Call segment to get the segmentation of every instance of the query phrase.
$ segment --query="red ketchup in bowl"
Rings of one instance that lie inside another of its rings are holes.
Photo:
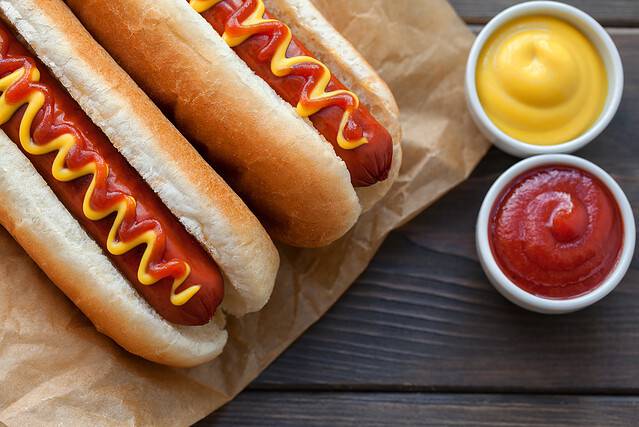
[[[608,188],[597,178],[588,172],[569,166],[556,165],[537,168],[526,172],[511,182],[502,193],[493,207],[490,217],[488,234],[492,252],[497,263],[505,275],[520,288],[537,296],[556,299],[572,298],[588,293],[600,285],[616,265],[622,248],[623,236],[623,222],[618,204]]]

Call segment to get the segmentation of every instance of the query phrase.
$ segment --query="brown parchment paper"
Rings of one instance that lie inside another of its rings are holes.
[[[174,369],[154,364],[128,354],[96,331],[86,319],[43,274],[4,230],[0,228],[0,420],[9,426],[49,424],[76,425],[187,425],[209,414],[237,394],[332,305],[365,268],[388,232],[411,218],[466,177],[486,151],[488,145],[473,126],[465,106],[463,91],[463,70],[472,35],[444,0],[315,0],[316,4],[334,24],[364,55],[388,82],[398,101],[402,115],[404,160],[399,179],[383,202],[363,217],[349,234],[329,247],[317,250],[303,250],[281,247],[282,265],[275,291],[266,309],[240,320],[228,318],[230,338],[222,356],[214,362],[189,370]]]

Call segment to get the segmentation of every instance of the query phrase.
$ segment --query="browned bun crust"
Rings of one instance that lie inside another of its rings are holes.
[[[180,221],[219,265],[225,278],[225,294],[222,309],[236,315],[258,310],[266,303],[272,290],[279,263],[277,251],[264,230],[240,199],[205,162],[144,94],[91,37],[60,0],[17,0],[0,2],[0,17],[11,25],[28,46],[62,83],[70,94]],[[220,353],[226,341],[222,313],[219,309],[214,321],[203,327],[180,327],[165,321],[139,295],[108,259],[103,251],[85,232],[14,144],[0,130],[0,198],[3,202],[0,221],[23,246],[46,273],[102,331],[130,351],[153,361],[178,366],[192,366],[214,358]]]
[[[204,19],[191,9],[185,0],[65,0],[89,30],[161,107],[170,114],[181,129],[232,185],[261,219],[275,238],[296,246],[313,247],[325,245],[342,236],[355,222],[363,209],[369,208],[387,191],[398,171],[401,158],[396,106],[387,88],[358,54],[351,55],[348,62],[332,61],[336,76],[355,82],[365,74],[370,83],[353,85],[362,93],[381,88],[381,95],[363,95],[361,99],[386,100],[373,104],[372,113],[383,112],[385,124],[394,138],[394,161],[389,179],[370,188],[355,190],[350,183],[350,176],[343,161],[336,156],[332,147],[313,127],[308,120],[301,119],[290,105],[286,103],[230,49]],[[355,52],[339,35],[334,42],[348,47],[333,49],[328,53]],[[339,72],[356,62],[359,74]],[[291,20],[307,19],[306,15],[290,14]],[[329,31],[336,32],[322,19]],[[301,42],[307,42],[302,32]]]

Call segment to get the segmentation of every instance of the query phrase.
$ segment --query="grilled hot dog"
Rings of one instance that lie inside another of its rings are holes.
[[[393,153],[391,135],[368,111],[355,94],[342,83],[318,60],[303,45],[283,22],[275,19],[266,11],[262,0],[225,0],[213,1],[191,0],[190,5],[210,23],[218,34],[224,38],[243,61],[287,102],[293,106],[299,106],[302,115],[317,110],[308,116],[315,127],[333,146],[337,155],[345,162],[350,174],[353,187],[369,186],[388,178]],[[255,24],[250,17],[256,14],[263,17]],[[278,55],[279,48],[286,54],[286,60]],[[280,69],[281,76],[274,74],[273,68]],[[341,128],[345,113],[347,122]]]
[[[270,295],[278,265],[277,252],[264,231],[248,209],[95,42],[94,42],[60,0],[20,0],[0,3],[0,58],[0,200],[0,221],[52,279],[99,328],[129,350],[151,360],[178,366],[191,366],[219,355],[226,340],[221,309],[239,315],[262,308]]]
[[[210,321],[223,296],[223,281],[219,269],[213,260],[177,220],[143,180],[114,148],[99,128],[93,124],[75,102],[41,64],[0,23],[0,75],[5,77],[0,83],[4,93],[5,104],[0,104],[0,127],[22,150],[55,193],[83,227],[107,252],[111,260],[162,317],[174,323],[188,325],[202,325]],[[80,172],[77,178],[54,177],[55,170],[61,170],[53,164],[57,158],[64,160],[62,167],[73,173],[91,165],[94,172],[87,174]],[[69,137],[71,147],[65,157],[58,148],[44,149],[54,141]],[[83,207],[86,198],[92,211],[103,213],[104,219],[94,220],[88,218]],[[33,119],[24,111],[37,105],[35,98],[39,92],[44,100]],[[30,141],[20,140],[20,126],[30,129]],[[138,270],[150,276],[146,285],[139,281]],[[27,105],[10,116],[11,106]],[[114,221],[119,209],[123,217],[118,227]],[[122,247],[107,250],[107,241]],[[135,241],[147,242],[145,247]],[[144,255],[148,256],[148,261],[142,261]],[[174,281],[178,286],[173,291]],[[117,207],[124,202],[124,208]]]

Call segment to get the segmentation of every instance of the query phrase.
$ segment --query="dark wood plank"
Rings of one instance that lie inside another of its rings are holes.
[[[469,180],[403,228],[391,234],[368,269],[332,310],[255,381],[253,388],[301,388],[392,389],[456,391],[576,392],[639,393],[639,258],[637,254],[627,277],[614,293],[595,306],[575,314],[556,317],[539,315],[524,311],[506,301],[488,283],[477,261],[474,246],[474,223],[482,198],[490,185],[515,159],[493,149]],[[619,114],[602,136],[579,154],[598,163],[618,179],[637,211],[639,204],[639,129],[637,118],[639,97],[639,30],[614,33],[626,66],[626,91]]]
[[[606,26],[611,26],[634,27],[639,26],[639,1],[631,0],[564,0],[564,2],[580,8],[588,13]],[[450,0],[450,2],[459,14],[467,23],[474,24],[484,24],[502,10],[514,4],[522,2],[518,0]]]
[[[551,425],[556,427],[571,426],[633,426],[639,423],[639,397],[597,397],[575,396],[533,395],[437,395],[418,393],[327,393],[300,392],[278,393],[253,391],[244,393],[237,399],[196,425],[200,427],[209,426],[302,426],[306,427],[321,426],[446,426],[542,426]]]

